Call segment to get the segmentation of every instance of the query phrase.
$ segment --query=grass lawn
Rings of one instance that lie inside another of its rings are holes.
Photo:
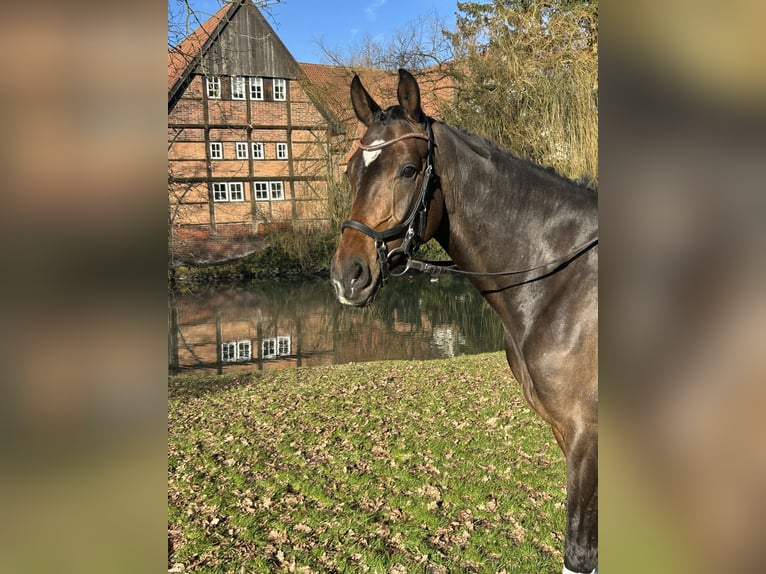
[[[565,464],[548,426],[528,408],[501,352],[425,362],[396,361],[267,371],[219,377],[179,376],[169,378],[168,478],[169,572],[296,572],[453,573],[458,572],[557,573],[561,571],[565,509]]]

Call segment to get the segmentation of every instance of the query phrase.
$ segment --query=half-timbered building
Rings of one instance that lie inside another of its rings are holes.
[[[168,112],[169,238],[171,255],[174,262],[207,263],[237,258],[256,250],[270,229],[285,227],[291,229],[328,228],[330,221],[327,186],[342,176],[342,166],[363,132],[351,109],[348,88],[353,71],[341,67],[298,63],[253,3],[247,0],[226,4],[168,53]],[[382,70],[364,70],[361,76],[366,85],[374,85],[373,95],[388,103],[395,97],[395,76]],[[429,99],[444,97],[436,92],[424,95],[425,109]]]

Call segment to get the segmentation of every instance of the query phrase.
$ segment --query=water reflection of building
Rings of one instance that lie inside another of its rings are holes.
[[[334,363],[331,318],[324,309],[284,308],[270,296],[238,291],[226,291],[206,297],[204,301],[196,296],[180,296],[175,298],[171,310],[171,369],[224,373],[250,368],[262,369],[329,364]]]
[[[457,353],[457,351],[461,345],[465,344],[465,338],[463,334],[454,330],[450,327],[437,327],[439,328],[434,328],[432,336],[434,345],[441,349],[445,357],[454,357]]]
[[[502,339],[498,321],[483,311],[481,297],[448,298],[461,306],[436,314],[419,296],[419,289],[428,289],[431,297],[437,300],[448,299],[425,281],[404,284],[398,293],[396,283],[389,284],[374,307],[362,310],[345,308],[336,302],[328,281],[307,285],[277,283],[261,286],[256,290],[233,289],[204,295],[178,295],[172,298],[170,310],[169,359],[171,372],[227,373],[245,370],[257,370],[298,366],[313,366],[374,360],[446,358],[465,353],[499,350]]]

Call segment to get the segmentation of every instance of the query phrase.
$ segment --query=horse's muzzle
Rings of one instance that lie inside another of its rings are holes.
[[[331,261],[330,270],[330,277],[338,300],[343,304],[355,306],[363,306],[369,303],[377,292],[380,286],[379,274],[374,274],[369,265],[361,257],[353,256],[341,262],[336,255]]]

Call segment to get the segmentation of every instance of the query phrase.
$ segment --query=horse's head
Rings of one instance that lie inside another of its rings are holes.
[[[421,109],[419,86],[414,77],[404,70],[399,70],[398,104],[383,111],[355,76],[351,84],[351,98],[356,117],[368,127],[358,148],[349,161],[347,172],[352,189],[353,198],[349,219],[344,223],[340,243],[331,261],[331,277],[338,299],[345,304],[360,306],[369,302],[388,278],[389,268],[402,265],[417,246],[431,238],[439,222],[437,214],[427,215],[435,185],[433,171],[433,136],[429,120]]]

